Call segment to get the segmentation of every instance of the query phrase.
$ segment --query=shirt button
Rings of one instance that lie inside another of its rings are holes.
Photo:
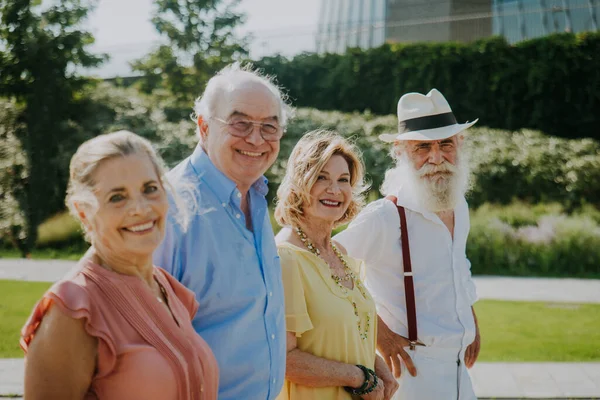
[[[273,293],[271,292],[269,292],[269,296],[272,297]]]
[[[236,218],[239,218],[237,219],[241,218],[241,216],[238,212],[238,214],[236,214]]]
[[[272,381],[273,385],[274,384],[276,383],[276,379],[274,378]]]
[[[225,207],[228,205],[226,203],[222,203],[222,206]]]
[[[273,333],[271,336],[271,339],[275,340],[273,339],[275,339],[275,335]]]
[[[239,191],[237,194],[238,199],[239,198],[243,197],[242,196],[242,195]]]

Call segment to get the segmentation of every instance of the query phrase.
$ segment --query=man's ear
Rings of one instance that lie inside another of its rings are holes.
[[[464,134],[460,133],[462,134],[457,135],[457,142],[458,146],[461,146],[463,143],[465,138]]]
[[[406,144],[401,141],[397,140],[393,143],[393,150],[396,157],[399,158],[404,150],[405,150],[405,146]]]
[[[199,130],[200,135],[204,141],[206,139],[208,132],[208,125],[202,116],[198,116],[197,123]]]

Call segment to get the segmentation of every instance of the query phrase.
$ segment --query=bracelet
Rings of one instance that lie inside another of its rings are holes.
[[[360,388],[344,387],[345,390],[353,395],[361,396],[372,392],[378,385],[378,380],[377,376],[374,371],[368,368],[361,365],[356,365],[361,369],[365,375],[365,381]]]
[[[364,391],[368,389],[369,383],[370,385],[371,375],[370,370],[362,365],[356,365],[357,367],[361,369],[363,373],[365,378],[364,382],[361,387],[357,388],[346,386],[344,388],[346,391],[354,395],[359,395],[364,394]]]
[[[365,393],[361,393],[362,395],[371,393],[378,385],[378,378],[374,371],[370,369],[368,369],[369,373],[373,378],[373,382],[372,386],[371,386],[363,392]]]

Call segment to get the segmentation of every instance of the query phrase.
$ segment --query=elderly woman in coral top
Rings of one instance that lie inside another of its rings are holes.
[[[211,350],[194,330],[191,323],[198,307],[194,294],[163,270],[152,265],[152,254],[163,238],[168,206],[167,187],[160,161],[148,141],[130,132],[122,131],[93,138],[81,145],[71,160],[67,204],[72,213],[80,220],[91,243],[91,248],[72,272],[50,288],[37,305],[22,331],[21,345],[26,354],[25,379],[25,396],[28,400],[45,399],[169,400],[216,399],[218,382],[217,364]],[[181,207],[179,215],[183,217],[189,207]]]
[[[278,400],[340,400],[361,398],[367,400],[390,399],[398,385],[383,360],[376,355],[376,328],[377,316],[374,302],[360,278],[362,263],[346,255],[344,249],[331,242],[331,235],[334,227],[350,221],[360,210],[363,173],[362,163],[355,147],[335,133],[324,131],[307,133],[297,144],[289,159],[286,174],[278,192],[278,201],[275,216],[282,229],[276,238],[281,261],[286,307],[287,353],[286,380]]]

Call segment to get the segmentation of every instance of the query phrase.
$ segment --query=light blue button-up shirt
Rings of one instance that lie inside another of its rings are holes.
[[[268,190],[265,178],[260,179],[248,191],[253,231],[247,230],[245,218],[240,206],[241,194],[234,183],[216,168],[199,145],[192,155],[183,161],[167,175],[171,182],[197,182],[197,197],[199,212],[194,216],[185,232],[175,223],[168,223],[165,237],[154,257],[155,264],[165,269],[196,294],[200,306],[192,325],[214,352],[220,368],[219,400],[254,399],[258,400],[273,399],[279,394],[284,380],[286,357],[286,341],[283,291],[280,266],[265,197]]]

